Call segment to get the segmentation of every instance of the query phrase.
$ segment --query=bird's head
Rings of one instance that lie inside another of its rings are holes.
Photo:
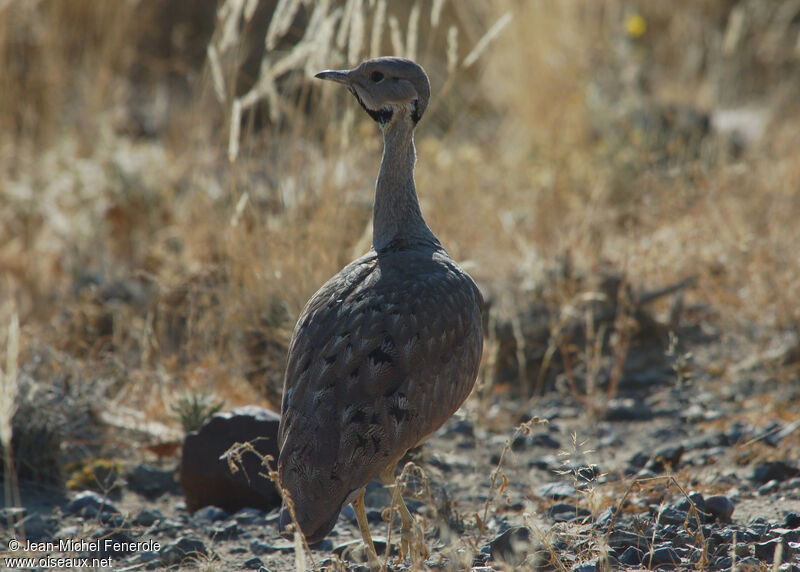
[[[354,69],[337,71],[331,70],[322,71],[314,76],[320,79],[334,81],[345,85],[371,117],[383,127],[393,121],[407,116],[415,125],[422,116],[428,104],[430,96],[430,83],[423,68],[411,60],[393,57],[383,57],[365,61]]]

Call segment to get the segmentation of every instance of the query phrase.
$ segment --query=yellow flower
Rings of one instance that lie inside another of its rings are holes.
[[[640,14],[631,14],[626,18],[625,27],[628,36],[634,39],[637,39],[641,37],[645,34],[647,26],[645,19]]]

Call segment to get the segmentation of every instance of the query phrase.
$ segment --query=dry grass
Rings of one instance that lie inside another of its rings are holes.
[[[797,103],[798,28],[792,2],[675,2],[524,2],[222,2],[197,2],[194,11],[181,11],[169,2],[0,1],[0,299],[15,301],[0,313],[3,328],[18,314],[20,370],[46,346],[74,360],[78,385],[102,378],[96,407],[127,407],[159,419],[188,391],[215,393],[229,403],[278,403],[285,348],[296,316],[313,290],[369,245],[370,204],[380,153],[379,134],[344,94],[316,84],[310,76],[320,69],[352,65],[371,54],[415,55],[432,77],[434,101],[418,133],[418,189],[430,226],[492,296],[499,315],[511,316],[535,296],[560,309],[593,292],[590,287],[551,281],[555,259],[568,260],[577,275],[596,276],[613,267],[635,287],[659,286],[697,275],[697,287],[686,294],[685,307],[706,310],[730,347],[767,347],[778,333],[800,330],[800,224],[800,107]],[[626,339],[610,350],[600,336],[576,357],[595,375],[600,353],[627,352]],[[731,135],[727,109],[750,119],[756,136]],[[639,15],[647,29],[632,32],[625,20]],[[776,378],[791,379],[791,371],[777,365]]]

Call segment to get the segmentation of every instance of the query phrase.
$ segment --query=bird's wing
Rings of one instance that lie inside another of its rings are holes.
[[[338,513],[345,496],[375,477],[382,469],[439,426],[462,404],[474,382],[481,354],[480,307],[483,301],[470,278],[442,251],[400,251],[378,255],[373,252],[347,266],[312,297],[298,321],[290,346],[282,407],[279,471],[292,477],[282,479],[293,495],[303,495],[303,502],[315,505],[314,511],[325,512],[320,505],[330,500]]]

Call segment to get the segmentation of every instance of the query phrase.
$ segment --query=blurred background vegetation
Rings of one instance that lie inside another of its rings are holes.
[[[0,325],[5,384],[17,384],[16,438],[29,452],[94,447],[102,427],[145,432],[142,442],[168,440],[181,424],[168,416],[185,392],[213,393],[228,404],[257,403],[278,408],[286,347],[295,319],[309,295],[344,264],[370,247],[371,200],[382,145],[376,128],[346,94],[313,81],[316,70],[351,67],[371,55],[404,55],[418,60],[430,74],[434,100],[417,132],[417,184],[426,219],[454,257],[477,279],[493,303],[482,387],[524,394],[548,389],[528,352],[550,343],[527,336],[537,316],[547,331],[584,310],[587,301],[654,289],[694,277],[677,318],[666,300],[656,301],[652,315],[664,330],[681,325],[727,347],[708,370],[724,383],[733,363],[797,333],[800,312],[800,4],[792,0],[437,1],[137,0],[0,0]],[[11,342],[13,315],[20,319],[19,348]],[[30,464],[56,471],[55,460]],[[778,369],[776,376],[795,376],[794,370]],[[614,338],[605,350],[614,361]]]

